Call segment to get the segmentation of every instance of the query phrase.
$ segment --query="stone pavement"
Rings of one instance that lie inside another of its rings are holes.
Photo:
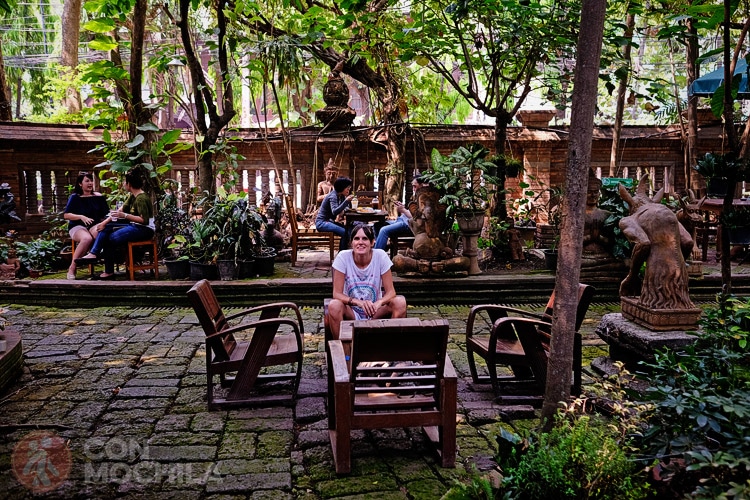
[[[7,318],[22,335],[26,362],[22,376],[0,396],[0,491],[3,498],[32,498],[35,491],[45,498],[181,498],[323,499],[327,498],[436,499],[446,492],[455,478],[465,478],[475,465],[480,471],[493,468],[494,438],[501,426],[537,423],[532,412],[507,414],[495,402],[488,386],[471,384],[466,361],[464,335],[468,307],[437,305],[409,309],[409,316],[423,318],[445,317],[451,322],[450,356],[459,373],[458,450],[457,469],[442,469],[418,429],[380,430],[354,433],[352,475],[336,477],[328,437],[324,395],[326,386],[321,308],[302,308],[305,333],[305,359],[299,400],[294,408],[245,409],[207,412],[204,337],[192,310],[182,308],[112,308],[57,310],[41,307],[11,306]],[[608,311],[600,308],[585,322],[585,360],[606,354],[606,346],[591,336],[597,322],[596,316]],[[67,442],[71,456],[46,454],[43,448],[62,439]],[[43,482],[24,487],[16,477],[28,478],[36,470]],[[591,370],[585,369],[585,382],[591,383]]]

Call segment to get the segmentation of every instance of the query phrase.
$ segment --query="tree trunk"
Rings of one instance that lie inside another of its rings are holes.
[[[226,33],[225,0],[219,0],[214,7],[217,23],[218,70],[221,76],[215,80],[222,88],[213,92],[206,78],[201,61],[198,57],[193,43],[190,23],[191,15],[190,10],[192,1],[188,0],[179,0],[179,19],[175,22],[180,30],[181,40],[185,54],[195,101],[196,119],[196,148],[201,152],[197,166],[200,191],[215,194],[216,186],[215,173],[213,167],[213,156],[209,151],[210,146],[215,145],[222,131],[235,115],[231,78],[227,75],[228,71],[228,57],[225,37]],[[221,114],[217,109],[217,104],[213,95],[221,95]]]
[[[10,95],[10,90],[6,78],[6,76],[2,54],[2,39],[0,36],[0,121],[12,121],[12,103]]]
[[[621,133],[627,88],[628,78],[631,72],[631,47],[630,42],[632,41],[635,17],[632,13],[628,12],[626,19],[624,37],[628,41],[623,50],[623,61],[627,67],[626,73],[619,78],[617,97],[615,123],[614,122],[609,172],[609,177],[615,177],[617,170],[617,159],[619,151],[619,144]],[[629,11],[631,6],[630,2],[628,2],[627,10]]]
[[[62,30],[61,65],[66,68],[65,75],[75,76],[78,64],[78,45],[80,33],[80,24],[81,0],[67,0],[63,2],[63,13],[61,22]],[[66,89],[66,94],[63,100],[63,106],[67,109],[70,114],[80,113],[81,109],[81,102],[80,95],[77,88],[72,85]]]
[[[724,110],[723,114],[724,122],[723,130],[729,152],[738,152],[737,137],[734,124],[732,85],[724,85]],[[721,238],[722,250],[721,260],[722,292],[726,295],[731,294],[732,285],[731,268],[731,256],[728,229],[722,224],[721,234],[716,237]],[[735,66],[731,56],[731,27],[729,22],[723,22],[723,35],[724,49],[723,53],[724,65],[724,82],[731,82]],[[723,203],[723,212],[728,213],[732,208],[734,194],[736,187],[736,176],[733,175],[729,180],[727,193]],[[731,0],[724,0],[724,19],[731,19]]]
[[[691,175],[692,168],[697,162],[697,140],[698,128],[697,111],[699,96],[688,96],[687,107],[687,129],[688,127],[685,173],[685,184],[697,192],[698,189],[705,188],[705,182],[701,183],[701,176],[695,175]],[[688,18],[686,21],[689,34],[686,51],[687,84],[689,88],[692,83],[699,77],[697,64],[696,63],[699,52],[697,30],[693,18]]]
[[[573,352],[582,247],[586,194],[590,163],[598,78],[607,0],[584,0],[581,11],[581,28],[579,34],[572,106],[565,193],[562,206],[563,214],[558,262],[552,332],[545,395],[541,418],[544,429],[549,431],[553,424],[553,417],[561,401],[569,400],[572,381]]]
[[[505,146],[507,138],[507,128],[513,118],[504,108],[499,108],[495,116],[495,138],[494,140],[495,154],[500,155],[505,155]],[[493,196],[491,203],[491,214],[498,217],[499,220],[504,221],[507,217],[507,211],[505,191],[505,183],[506,177],[504,172],[498,176],[501,182]]]

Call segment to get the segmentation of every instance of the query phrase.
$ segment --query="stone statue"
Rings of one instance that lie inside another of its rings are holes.
[[[604,223],[612,213],[597,206],[601,192],[602,181],[589,168],[589,175],[584,222],[583,248],[581,262],[581,274],[587,274],[597,271],[614,271],[625,272],[625,263],[612,255],[613,235],[608,233]]]
[[[621,219],[619,226],[629,241],[634,244],[631,267],[628,274],[620,286],[623,316],[659,330],[682,328],[687,328],[696,324],[701,310],[694,307],[689,296],[688,285],[688,274],[684,259],[692,252],[693,242],[686,229],[678,222],[676,214],[660,202],[663,195],[663,187],[650,199],[646,193],[647,185],[645,175],[640,180],[634,198],[621,183],[619,189],[620,196],[628,204],[630,215]],[[644,262],[646,266],[643,280],[638,276]]]
[[[677,213],[678,220],[691,236],[694,242],[692,252],[692,259],[695,261],[700,261],[702,256],[701,251],[698,247],[696,241],[696,229],[703,221],[701,206],[706,197],[699,199],[696,198],[693,190],[688,190],[688,195],[687,200],[678,196],[681,208]]]
[[[348,106],[349,96],[349,90],[341,75],[344,63],[344,60],[340,60],[336,65],[328,76],[328,80],[323,89],[323,97],[326,107],[320,110],[316,111],[316,118],[325,124],[324,130],[328,128],[345,128],[350,126],[356,116],[356,112],[352,108]]]
[[[452,248],[446,244],[444,233],[447,228],[446,208],[444,204],[439,203],[440,194],[433,187],[423,187],[416,192],[413,200],[409,203],[408,208],[413,217],[409,221],[409,225],[414,235],[414,242],[411,249],[404,255],[399,254],[394,257],[394,272],[418,272],[423,274],[467,271],[469,267],[469,259],[463,256],[455,257]]]
[[[325,197],[333,188],[333,181],[337,175],[337,170],[333,158],[330,158],[324,169],[324,180],[317,184],[316,199],[316,204],[320,205]]]

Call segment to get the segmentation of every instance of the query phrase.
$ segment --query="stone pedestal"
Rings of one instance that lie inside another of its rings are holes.
[[[693,334],[688,334],[684,330],[654,331],[639,325],[627,319],[620,313],[613,313],[604,315],[595,333],[609,345],[610,358],[620,361],[632,366],[641,361],[653,361],[656,350],[664,348],[676,349],[693,343],[697,337]]]
[[[621,309],[624,317],[652,330],[664,331],[681,330],[691,330],[696,329],[702,312],[700,308],[682,309],[650,309],[641,305],[637,297],[621,297]]]

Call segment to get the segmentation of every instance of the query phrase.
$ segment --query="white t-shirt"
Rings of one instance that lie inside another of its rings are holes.
[[[343,293],[354,299],[374,302],[382,297],[382,283],[381,276],[391,268],[392,263],[387,253],[380,249],[373,249],[373,255],[370,264],[364,269],[360,269],[354,262],[352,250],[344,250],[339,252],[332,265],[334,269],[344,274],[345,278]],[[352,307],[357,319],[368,319],[364,311],[358,307]]]

